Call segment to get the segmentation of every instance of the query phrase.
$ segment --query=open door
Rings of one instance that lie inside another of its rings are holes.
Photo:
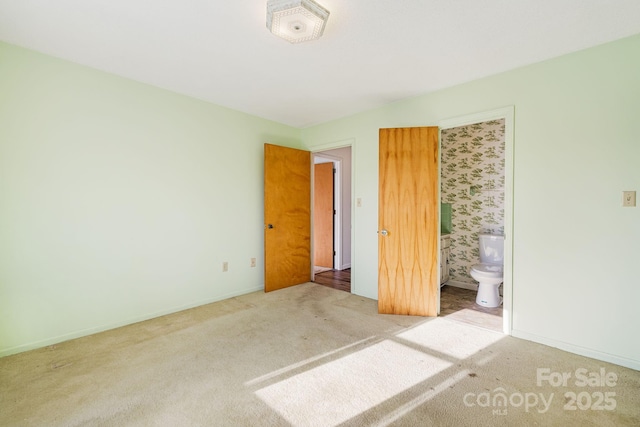
[[[334,167],[333,162],[314,164],[314,210],[313,214],[314,218],[314,266],[319,267],[330,268],[334,268],[334,217],[335,213],[334,206]]]
[[[378,307],[379,313],[428,316],[437,316],[439,300],[439,276],[438,241],[439,237],[438,162],[438,127],[420,127],[413,128],[379,129],[379,200],[378,249],[379,260]]]
[[[265,291],[267,292],[311,281],[311,253],[310,249],[311,231],[311,152],[269,144],[265,144],[264,149],[265,182],[264,205],[265,231]]]

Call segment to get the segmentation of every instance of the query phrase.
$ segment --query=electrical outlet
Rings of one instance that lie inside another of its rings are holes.
[[[228,270],[228,262],[223,262],[222,265],[222,270],[223,272],[227,272]]]
[[[256,258],[251,258],[250,263],[250,267],[256,267]]]
[[[635,207],[636,205],[636,191],[623,191],[623,207]]]

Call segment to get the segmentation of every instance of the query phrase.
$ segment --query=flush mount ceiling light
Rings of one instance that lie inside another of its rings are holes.
[[[273,34],[286,40],[292,43],[298,43],[313,40],[322,36],[326,22],[330,12],[313,0],[268,0],[267,5],[267,27]]]

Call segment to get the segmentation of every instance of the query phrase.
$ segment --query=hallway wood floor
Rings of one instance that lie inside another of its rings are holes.
[[[343,270],[330,270],[320,273],[316,273],[314,278],[314,282],[318,284],[347,292],[351,292],[351,287],[350,282],[351,278],[350,273],[350,269]]]

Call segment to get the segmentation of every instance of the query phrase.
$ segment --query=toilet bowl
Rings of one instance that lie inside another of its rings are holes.
[[[502,299],[499,294],[499,287],[503,281],[503,265],[486,264],[482,263],[473,266],[470,272],[473,279],[479,282],[476,303],[485,307],[497,307],[502,303]]]
[[[478,282],[478,290],[476,300],[476,304],[486,307],[497,307],[502,303],[502,299],[499,294],[499,287],[503,282],[504,236],[500,235],[484,234],[479,234],[479,245],[480,263],[472,266],[470,273],[471,277]]]

